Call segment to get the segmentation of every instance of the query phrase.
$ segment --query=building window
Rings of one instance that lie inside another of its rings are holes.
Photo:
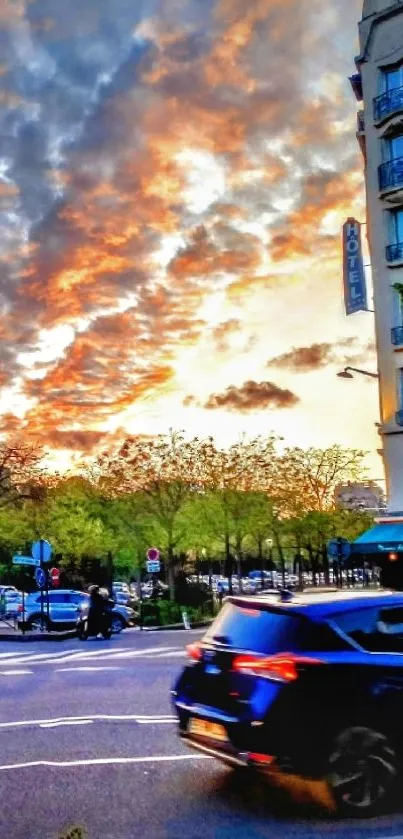
[[[403,86],[403,64],[399,66],[389,70],[384,70],[382,74],[382,85],[383,89],[382,92],[388,92],[395,89]]]
[[[395,245],[403,243],[403,208],[394,211],[389,213],[389,240],[390,244]]]
[[[388,138],[383,140],[383,158],[384,162],[392,161],[403,157],[403,135],[397,135],[396,137]]]
[[[388,212],[388,231],[387,235],[388,243],[386,247],[386,260],[390,263],[403,261],[403,208]],[[401,319],[399,317],[399,323],[402,323]]]
[[[399,368],[397,371],[397,402],[398,412],[402,412],[403,406],[403,368]]]

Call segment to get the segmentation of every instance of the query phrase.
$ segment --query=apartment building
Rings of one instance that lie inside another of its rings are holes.
[[[371,258],[374,295],[375,322],[378,362],[382,448],[386,471],[388,513],[393,514],[400,512],[403,519],[403,0],[364,0],[362,19],[359,23],[360,54],[356,59],[357,72],[350,79],[359,104],[357,138],[364,156],[367,203],[367,233]]]

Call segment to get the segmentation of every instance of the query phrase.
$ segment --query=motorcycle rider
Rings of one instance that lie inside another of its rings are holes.
[[[96,632],[94,631],[100,632],[105,615],[109,612],[109,605],[108,601],[99,585],[94,585],[89,587],[88,591],[90,595],[90,605],[88,615],[88,629],[90,635]],[[108,598],[110,594],[107,592]]]

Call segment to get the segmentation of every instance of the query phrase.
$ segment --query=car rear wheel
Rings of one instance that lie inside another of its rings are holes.
[[[342,730],[335,739],[329,760],[328,781],[333,792],[340,815],[359,818],[372,816],[382,811],[389,802],[398,771],[398,759],[396,750],[388,736],[375,728],[362,726],[352,726]]]
[[[50,630],[50,623],[45,615],[34,615],[29,620],[27,624],[29,630],[36,631],[41,631],[45,632]]]
[[[111,631],[116,634],[116,633],[120,633],[123,629],[125,625],[123,620],[121,616],[117,615],[112,615],[111,618]]]

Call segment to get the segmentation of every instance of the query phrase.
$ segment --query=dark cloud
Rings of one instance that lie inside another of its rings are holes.
[[[272,359],[267,364],[268,367],[275,367],[292,371],[293,372],[309,372],[321,368],[334,361],[334,348],[332,344],[328,343],[318,344],[307,346],[295,347],[290,351]]]
[[[299,402],[299,398],[294,393],[287,389],[284,389],[271,382],[261,382],[247,381],[240,387],[230,386],[222,393],[211,395],[203,407],[210,409],[220,409],[222,408],[239,412],[246,413],[257,410],[290,408],[295,406]]]
[[[363,347],[355,337],[349,337],[334,343],[315,343],[308,346],[293,347],[290,351],[273,358],[267,362],[267,367],[274,367],[287,370],[296,373],[305,373],[317,370],[332,364],[345,365],[364,362],[372,359],[375,349],[374,343],[371,341]]]

